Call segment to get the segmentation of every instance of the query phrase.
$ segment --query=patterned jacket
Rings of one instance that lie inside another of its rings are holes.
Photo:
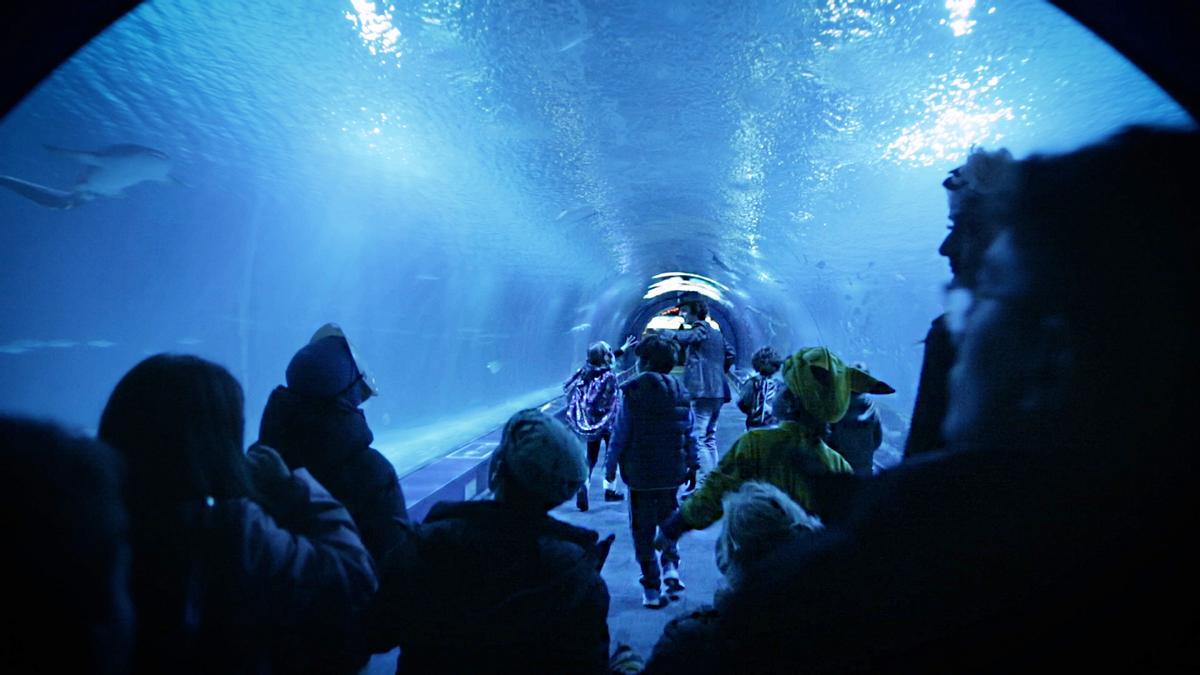
[[[586,440],[595,440],[610,432],[612,424],[621,405],[621,393],[616,376],[609,367],[587,364],[578,370],[564,385],[567,398],[565,415],[569,426],[578,434]]]

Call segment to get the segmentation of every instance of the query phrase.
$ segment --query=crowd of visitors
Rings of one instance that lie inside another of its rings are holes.
[[[490,499],[435,505],[421,523],[410,521],[396,471],[377,450],[360,406],[376,389],[342,330],[327,324],[296,353],[263,412],[258,440],[246,451],[242,388],[226,369],[194,356],[162,354],[146,358],[119,380],[103,410],[96,439],[70,436],[48,423],[0,418],[6,530],[18,544],[2,661],[12,673],[58,669],[106,673],[354,673],[375,653],[399,647],[398,672],[631,672],[641,666],[626,647],[613,654],[608,628],[609,590],[601,572],[614,539],[555,519],[548,511],[571,500],[587,511],[587,484],[603,443],[606,498],[619,473],[627,485],[630,528],[646,608],[661,608],[683,589],[678,542],[683,533],[723,521],[715,558],[726,582],[710,604],[672,619],[645,664],[645,672],[1015,671],[1041,669],[1187,670],[1196,666],[1188,610],[1196,596],[1196,554],[1182,537],[1195,529],[1194,455],[1184,441],[1193,334],[1185,306],[1196,269],[1189,246],[1192,202],[1186,164],[1200,153],[1197,133],[1135,128],[1074,152],[1015,159],[1005,151],[973,153],[945,182],[953,227],[940,250],[950,261],[959,308],[935,321],[928,335],[906,463],[874,473],[871,456],[880,445],[879,417],[869,396],[893,393],[891,386],[822,345],[754,353],[755,375],[737,391],[747,430],[723,455],[715,445],[716,419],[731,395],[732,344],[706,322],[709,308],[701,298],[680,298],[684,327],[627,340],[620,351],[636,347],[637,373],[622,383],[613,371],[613,350],[598,342],[566,385],[566,425],[536,409],[511,416],[489,463]],[[683,350],[683,378],[671,375]]]

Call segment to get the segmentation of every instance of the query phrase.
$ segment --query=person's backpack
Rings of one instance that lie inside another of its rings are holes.
[[[738,409],[744,414],[749,415],[752,413],[756,396],[756,384],[757,377],[751,376],[741,385],[737,402]]]
[[[747,417],[747,425],[752,426],[769,426],[776,422],[770,407],[776,393],[778,384],[773,380],[759,375],[753,375],[740,387],[737,406]]]

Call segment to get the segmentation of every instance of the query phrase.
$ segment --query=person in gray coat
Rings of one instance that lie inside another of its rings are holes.
[[[735,353],[719,331],[706,322],[708,315],[708,304],[703,298],[689,297],[680,300],[679,313],[688,327],[668,333],[685,349],[684,384],[689,394],[695,424],[693,433],[703,466],[707,471],[715,468],[719,460],[715,437],[715,430],[722,405],[732,399],[724,374],[734,363]]]

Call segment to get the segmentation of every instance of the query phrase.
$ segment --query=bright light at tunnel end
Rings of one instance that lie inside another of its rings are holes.
[[[686,273],[671,272],[656,275],[642,299],[652,299],[670,293],[697,293],[718,302],[723,302],[722,289],[729,290],[725,286],[707,277]]]

